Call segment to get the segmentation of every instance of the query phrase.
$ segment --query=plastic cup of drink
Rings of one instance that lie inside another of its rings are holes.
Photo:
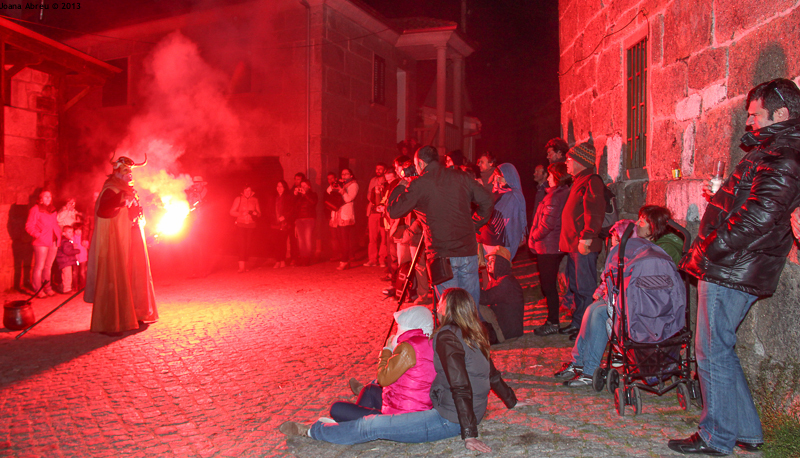
[[[720,188],[722,184],[725,171],[725,164],[721,159],[715,162],[714,173],[710,181],[710,189],[712,193],[716,193]]]
[[[714,194],[720,189],[720,188],[723,182],[722,178],[720,177],[713,177],[710,181],[710,189],[713,195]]]
[[[714,174],[714,178],[720,178],[720,179],[724,176],[725,170],[725,164],[722,160],[718,160],[715,165],[714,171],[713,176]]]

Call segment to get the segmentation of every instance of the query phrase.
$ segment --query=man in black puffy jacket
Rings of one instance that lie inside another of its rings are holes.
[[[771,295],[775,292],[785,261],[793,243],[790,220],[792,212],[800,203],[800,89],[789,79],[778,79],[753,87],[747,98],[747,132],[742,138],[743,149],[748,151],[715,195],[705,188],[711,200],[701,220],[698,236],[680,268],[698,278],[698,305],[696,353],[704,406],[699,425],[699,431],[687,439],[669,441],[669,448],[684,453],[697,453],[715,456],[730,455],[735,445],[750,451],[758,449],[763,441],[761,424],[739,361],[734,349],[737,328],[758,297]]]

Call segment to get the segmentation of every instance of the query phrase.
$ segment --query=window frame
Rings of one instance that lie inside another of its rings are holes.
[[[632,35],[624,44],[626,107],[626,146],[622,165],[624,170],[642,170],[647,168],[647,159],[649,147],[649,80],[648,75],[649,71],[650,41],[645,29],[642,33]]]
[[[374,53],[373,58],[373,74],[372,103],[377,105],[386,106],[386,59]]]

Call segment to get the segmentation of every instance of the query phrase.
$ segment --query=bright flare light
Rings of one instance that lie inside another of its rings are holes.
[[[177,200],[173,201],[172,196],[161,196],[164,209],[164,213],[156,228],[157,233],[168,236],[174,235],[180,232],[183,228],[184,222],[190,211],[188,203],[184,200]]]

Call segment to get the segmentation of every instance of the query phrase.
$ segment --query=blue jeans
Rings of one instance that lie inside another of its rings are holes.
[[[592,301],[592,296],[597,286],[597,260],[599,253],[594,252],[584,255],[577,253],[568,253],[568,259],[566,269],[567,280],[569,292],[574,298],[575,308],[572,319],[572,324],[576,327],[580,327],[583,319],[584,314],[587,308]]]
[[[382,402],[382,387],[376,383],[368,383],[361,391],[357,399],[356,403],[345,402],[341,401],[333,403],[330,410],[331,418],[338,422],[352,421],[373,414],[381,414]]]
[[[372,415],[353,421],[329,424],[317,422],[312,425],[310,432],[312,438],[323,441],[339,444],[349,445],[367,442],[380,439],[408,443],[419,443],[435,441],[460,435],[461,429],[460,425],[449,421],[440,416],[435,409],[425,411],[394,415]]]
[[[435,286],[439,298],[445,290],[449,288],[458,287],[467,291],[473,297],[477,309],[479,304],[480,290],[480,285],[478,261],[478,255],[462,257],[451,257],[450,262],[453,273],[452,279]]]
[[[577,366],[582,366],[585,374],[591,377],[599,366],[609,338],[606,326],[608,318],[607,305],[604,300],[599,300],[592,303],[586,310],[581,327],[576,339],[572,352],[573,363]]]
[[[368,249],[368,262],[376,264],[381,264],[385,263],[386,255],[386,240],[387,232],[381,225],[382,213],[370,213],[368,220],[368,234],[369,238]]]
[[[298,257],[306,261],[310,259],[313,253],[313,238],[312,236],[315,223],[315,218],[300,218],[295,221],[296,234],[298,243],[298,251],[299,257],[292,253],[294,259]]]
[[[41,246],[34,246],[34,264],[31,275],[31,284],[34,290],[38,291],[43,282],[47,282],[42,291],[43,292],[52,291],[51,274],[52,266],[56,257],[58,247],[54,246],[49,247]]]
[[[698,292],[697,333],[695,347],[699,378],[704,402],[699,425],[699,434],[711,448],[724,453],[731,453],[736,440],[752,444],[764,442],[760,419],[757,412],[738,357],[734,349],[736,341],[736,330],[757,298],[757,296],[704,281],[698,281]]]

